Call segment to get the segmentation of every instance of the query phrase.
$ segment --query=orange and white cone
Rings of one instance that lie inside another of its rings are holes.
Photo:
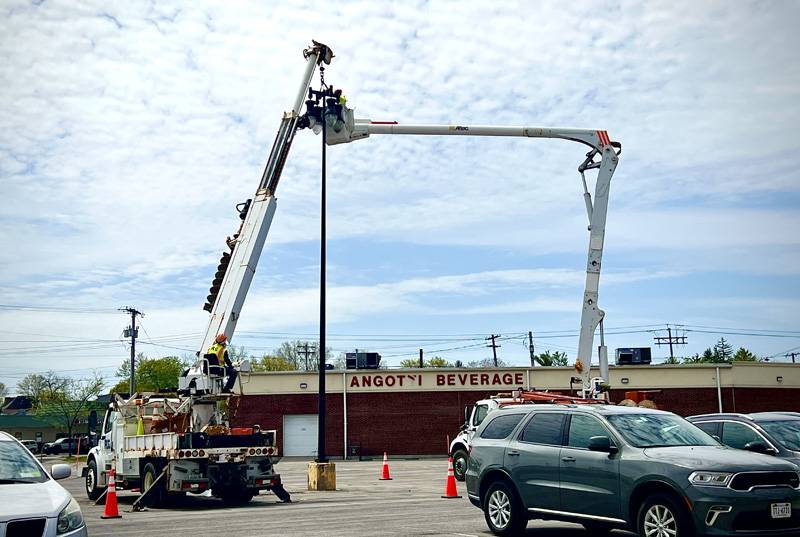
[[[388,459],[387,452],[384,452],[383,460],[382,473],[380,480],[391,480],[388,463]]]
[[[461,498],[462,496],[458,495],[454,473],[453,462],[453,458],[450,456],[449,461],[445,495],[442,496],[442,498]]]
[[[118,506],[115,485],[115,471],[113,465],[108,476],[108,486],[104,514],[100,517],[103,519],[118,518],[122,518],[118,510]]]

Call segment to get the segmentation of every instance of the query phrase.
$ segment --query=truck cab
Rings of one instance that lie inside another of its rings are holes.
[[[464,422],[461,427],[458,434],[451,442],[450,447],[449,454],[453,461],[454,474],[457,480],[462,481],[465,479],[465,475],[470,447],[470,440],[475,431],[484,420],[488,414],[496,410],[500,407],[500,400],[497,398],[491,398],[477,401],[474,405],[465,407],[464,412]]]

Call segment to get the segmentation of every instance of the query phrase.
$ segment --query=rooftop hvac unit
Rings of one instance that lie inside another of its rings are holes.
[[[646,365],[651,363],[651,351],[650,347],[642,347],[638,348],[616,348],[615,363],[617,365]]]
[[[346,353],[346,369],[378,369],[380,364],[381,357],[380,354],[373,352],[361,352],[357,351],[352,353]]]

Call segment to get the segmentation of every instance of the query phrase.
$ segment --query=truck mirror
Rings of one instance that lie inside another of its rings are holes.
[[[464,422],[465,424],[469,422],[470,418],[471,408],[470,406],[465,406],[464,409]]]

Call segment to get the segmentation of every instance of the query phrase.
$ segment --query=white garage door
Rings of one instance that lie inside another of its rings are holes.
[[[317,456],[318,428],[318,415],[284,415],[283,455],[288,456]]]

